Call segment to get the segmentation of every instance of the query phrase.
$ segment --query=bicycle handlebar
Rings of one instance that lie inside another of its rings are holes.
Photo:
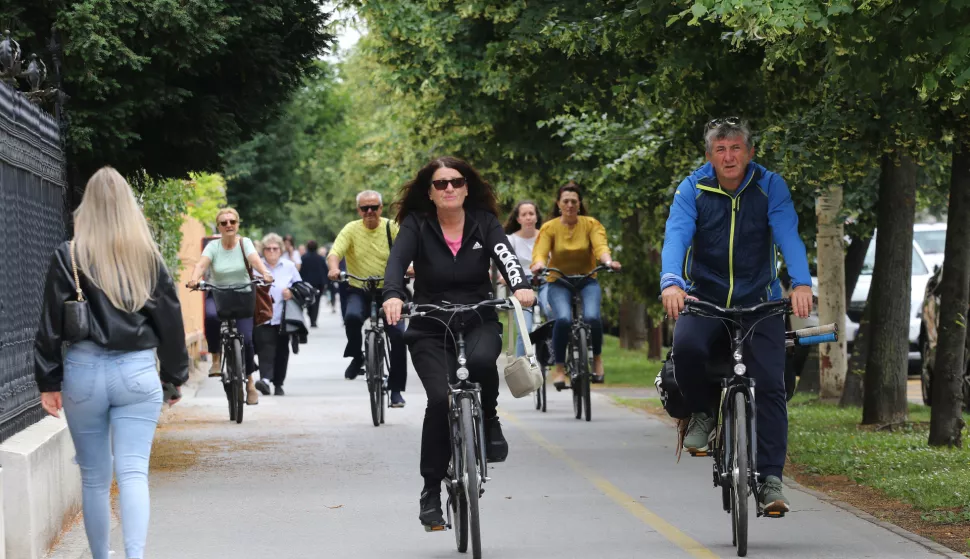
[[[681,314],[691,314],[691,309],[709,312],[723,316],[734,316],[756,314],[771,310],[783,309],[783,311],[791,311],[791,301],[787,298],[765,302],[749,307],[740,307],[740,306],[725,308],[705,301],[690,299],[684,301],[684,309]]]
[[[236,291],[254,285],[262,287],[273,285],[271,283],[267,283],[260,279],[254,279],[249,282],[244,284],[239,284],[227,286],[218,286],[201,280],[195,287],[190,286],[187,282],[186,287],[193,291],[201,291],[205,292],[210,291]]]
[[[443,311],[456,313],[476,310],[478,307],[489,306],[499,309],[511,309],[513,306],[508,299],[492,299],[470,304],[455,304],[446,302],[442,305],[430,304],[420,304],[410,303],[406,304],[402,310],[401,318],[411,318],[424,316],[432,312]]]
[[[541,271],[534,275],[534,277],[547,277],[552,272],[569,281],[580,281],[589,278],[598,273],[604,271],[608,273],[616,273],[616,270],[601,263],[590,272],[586,274],[568,275],[556,268],[550,267],[545,268]]]

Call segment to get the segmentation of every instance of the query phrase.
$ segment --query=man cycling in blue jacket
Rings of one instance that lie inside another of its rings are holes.
[[[706,164],[689,176],[677,188],[666,227],[662,258],[661,286],[663,303],[668,315],[677,318],[687,298],[695,298],[722,306],[748,306],[782,297],[778,276],[777,249],[782,251],[792,282],[791,304],[796,315],[807,318],[812,308],[811,280],[805,248],[798,234],[798,220],[785,180],[752,161],[754,150],[749,127],[736,116],[709,122],[705,132]],[[785,325],[783,316],[775,316],[757,323],[746,342],[745,363],[749,375],[756,380],[757,424],[757,464],[763,485],[759,498],[767,512],[787,512],[790,506],[782,491],[781,481],[787,449],[788,424],[784,378],[785,360]],[[676,323],[672,356],[675,376],[683,396],[693,412],[683,446],[691,453],[708,450],[709,436],[715,427],[714,410],[717,403],[717,388],[704,375],[707,360],[713,351],[726,351],[729,346],[727,331],[720,320],[684,315]]]

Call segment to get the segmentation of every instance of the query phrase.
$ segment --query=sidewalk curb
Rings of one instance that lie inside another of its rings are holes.
[[[785,478],[783,483],[791,488],[812,496],[822,501],[842,509],[856,516],[926,548],[944,557],[952,559],[966,559],[967,556],[935,542],[929,539],[911,532],[891,523],[879,519],[872,515],[845,502],[836,499],[826,494],[804,486],[789,478]]]

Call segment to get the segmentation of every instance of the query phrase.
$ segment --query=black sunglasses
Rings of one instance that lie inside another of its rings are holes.
[[[717,118],[712,120],[707,123],[707,130],[710,130],[722,125],[722,124],[726,124],[730,126],[740,126],[742,122],[741,118],[737,116],[729,116],[731,117]]]
[[[441,179],[432,181],[432,186],[437,190],[442,191],[448,188],[449,183],[456,189],[464,188],[467,184],[465,177],[458,177],[451,179]]]
[[[228,220],[224,220],[219,222],[220,225],[224,227],[231,225],[236,225],[238,220],[232,219]]]
[[[371,212],[375,212],[375,213],[379,210],[381,206],[379,205],[361,205],[363,206],[359,206],[359,210],[362,212],[366,213]]]

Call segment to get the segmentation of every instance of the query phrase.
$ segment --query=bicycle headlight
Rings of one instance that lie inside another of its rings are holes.
[[[742,360],[742,355],[740,351],[735,351],[734,353],[734,357],[735,361],[739,361],[738,362]]]
[[[456,375],[459,380],[467,380],[469,376],[469,372],[467,368],[463,366],[462,366],[458,368]]]
[[[458,357],[458,363],[461,367],[462,366],[466,365],[467,361],[465,357],[462,355]]]
[[[746,370],[746,366],[742,363],[739,363],[734,365],[734,373],[739,376],[741,376],[745,374]]]

